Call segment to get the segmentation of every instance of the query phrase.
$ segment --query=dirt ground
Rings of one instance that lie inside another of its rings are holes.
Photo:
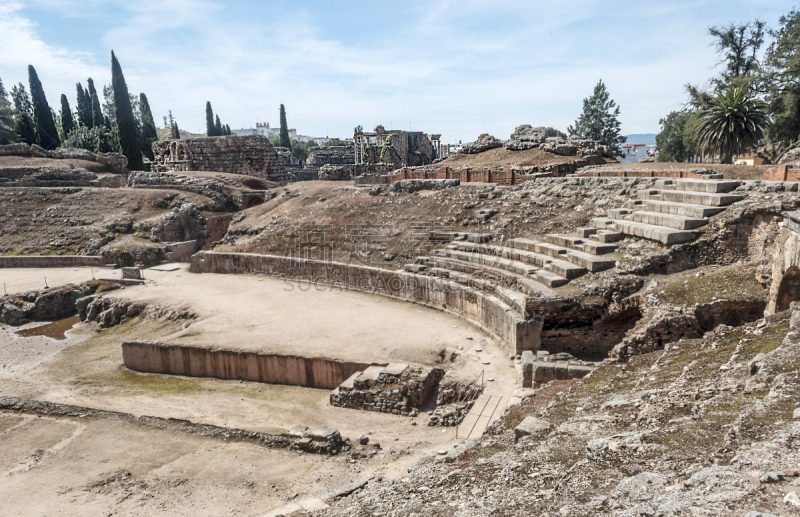
[[[9,188],[0,190],[0,254],[11,255],[52,255],[95,254],[99,246],[91,247],[94,242],[108,243],[121,236],[109,230],[106,226],[114,221],[129,220],[135,222],[155,218],[168,213],[183,203],[207,204],[210,199],[194,193],[155,189],[127,189],[84,188],[79,190],[54,188],[32,188]]]
[[[69,516],[103,515],[138,516],[159,514],[180,516],[259,515],[290,500],[359,474],[369,479],[391,455],[379,454],[367,470],[343,457],[330,457],[268,449],[248,443],[230,443],[217,439],[143,428],[127,423],[115,421],[41,417],[0,412],[0,497],[3,515],[42,517],[58,515]]]
[[[443,161],[438,165],[452,167],[501,167],[546,165],[552,163],[561,163],[578,158],[556,155],[537,148],[521,151],[512,151],[502,147],[475,154],[455,154]]]
[[[26,167],[30,166],[39,167],[50,167],[69,168],[73,167],[86,169],[91,172],[100,173],[104,173],[109,172],[103,164],[91,161],[68,159],[55,159],[25,156],[0,156],[0,168],[13,167]]]

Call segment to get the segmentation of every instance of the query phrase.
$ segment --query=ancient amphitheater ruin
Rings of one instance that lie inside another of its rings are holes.
[[[410,165],[406,145],[436,149],[421,133],[399,133],[362,148],[313,148],[303,165],[262,137],[220,137],[156,142],[152,171],[128,171],[124,157],[16,145],[0,147],[0,376],[1,493],[14,514],[118,515],[185,514],[306,515],[795,515],[792,501],[800,492],[800,363],[800,184],[797,165],[751,166],[616,163],[605,147],[546,128],[520,126],[505,143],[486,134],[459,154]]]

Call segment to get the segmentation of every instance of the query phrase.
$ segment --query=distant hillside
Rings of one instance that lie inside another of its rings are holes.
[[[627,144],[633,144],[644,143],[650,145],[656,145],[656,134],[634,134],[630,135],[627,135]]]

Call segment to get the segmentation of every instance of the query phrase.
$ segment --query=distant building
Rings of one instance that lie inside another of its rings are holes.
[[[239,136],[244,136],[259,135],[267,137],[280,134],[280,128],[271,128],[269,122],[265,123],[256,123],[256,128],[231,129],[232,134]],[[325,137],[313,137],[302,135],[298,135],[296,129],[289,129],[288,131],[290,139],[296,140],[302,142],[307,142],[314,141],[320,144],[326,143],[332,139]]]
[[[645,144],[647,143],[637,143],[633,144],[628,144],[622,147],[620,155],[617,158],[620,163],[637,163],[641,160],[648,157],[652,157],[657,155],[656,146]]]
[[[751,155],[747,155],[749,156],[744,156],[738,157],[735,163],[737,165],[747,165],[752,166],[763,165],[765,160],[757,156]]]
[[[191,133],[182,129],[179,129],[180,139],[184,140],[194,138],[201,138],[208,136],[204,133]],[[172,134],[171,129],[158,129],[159,140],[172,140]]]

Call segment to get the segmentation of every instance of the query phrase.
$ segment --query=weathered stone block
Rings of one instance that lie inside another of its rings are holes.
[[[538,437],[550,431],[553,427],[551,423],[545,420],[531,416],[528,416],[514,429],[515,441],[517,441],[521,438],[527,436]]]

